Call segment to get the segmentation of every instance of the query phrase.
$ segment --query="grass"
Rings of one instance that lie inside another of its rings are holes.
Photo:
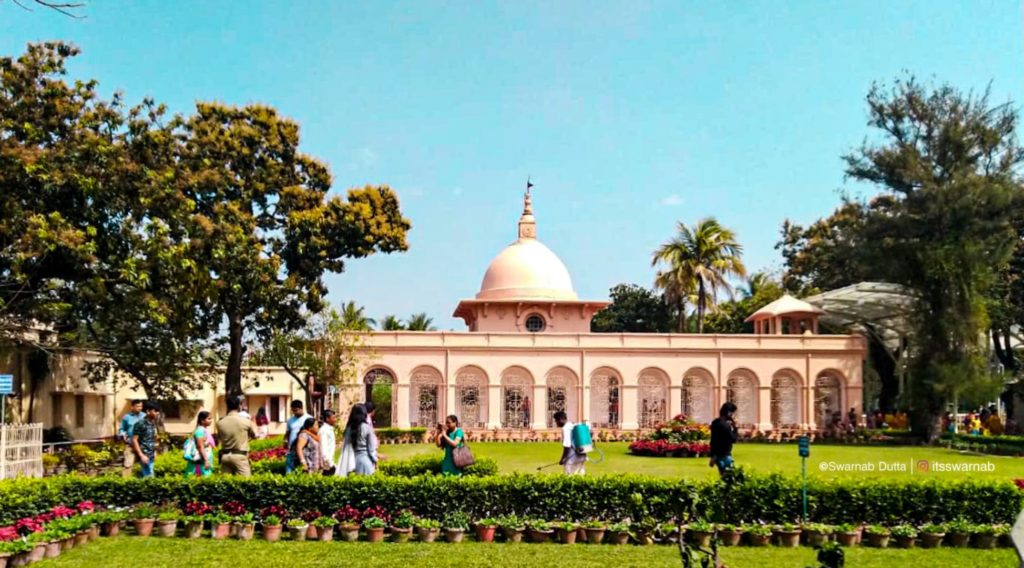
[[[178,568],[182,566],[195,566],[233,568],[252,561],[261,568],[328,567],[358,564],[361,568],[392,566],[427,567],[554,566],[561,568],[603,566],[614,567],[679,566],[680,560],[676,548],[671,546],[547,545],[494,543],[428,544],[283,542],[272,543],[256,540],[250,542],[123,537],[100,539],[65,553],[61,557],[34,564],[40,568],[74,567],[79,568],[108,568],[122,566],[144,566],[148,568]],[[985,550],[957,549],[918,550],[885,550],[853,548],[847,551],[847,566],[859,568],[878,568],[903,565],[994,568],[1018,566],[1012,549]],[[722,551],[721,558],[729,567],[790,568],[815,565],[815,551],[808,548],[784,549],[727,548]]]
[[[1012,479],[1024,477],[1024,459],[1014,457],[979,455],[932,447],[849,446],[841,445],[812,445],[811,456],[807,461],[807,475],[824,479],[839,478],[953,479],[964,478]],[[703,458],[662,458],[633,456],[627,453],[628,443],[605,443],[597,445],[605,454],[604,462],[587,464],[587,474],[641,473],[654,476],[701,478],[717,476],[716,470],[708,467],[708,460]],[[561,447],[556,442],[491,442],[472,444],[474,455],[491,457],[498,462],[501,473],[522,472],[537,472],[537,467],[558,462]],[[795,444],[752,444],[738,444],[734,450],[735,461],[749,471],[782,473],[788,475],[800,475],[801,465]],[[922,460],[955,464],[993,463],[993,472],[919,472],[916,465]],[[422,454],[441,456],[440,449],[428,444],[382,445],[380,453],[391,459],[403,459]],[[822,464],[847,467],[851,464],[874,464],[874,471],[821,471]],[[881,468],[882,463],[903,466],[905,471]],[[559,467],[544,468],[545,472],[557,472]]]

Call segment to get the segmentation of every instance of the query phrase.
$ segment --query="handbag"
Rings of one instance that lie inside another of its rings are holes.
[[[451,450],[454,464],[458,469],[463,469],[475,463],[475,459],[468,446],[464,442]]]

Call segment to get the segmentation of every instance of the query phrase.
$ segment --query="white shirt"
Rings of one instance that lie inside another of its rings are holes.
[[[310,416],[304,413],[298,417],[294,416],[291,417],[286,420],[287,428],[288,442],[290,447],[294,443],[305,422]]]
[[[573,448],[572,439],[572,432],[574,425],[571,421],[567,421],[562,428],[562,448]]]
[[[335,466],[336,439],[336,435],[334,427],[324,422],[319,431],[321,453],[325,469],[330,468]]]

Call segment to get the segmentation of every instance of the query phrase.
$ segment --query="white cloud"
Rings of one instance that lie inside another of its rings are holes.
[[[661,205],[670,206],[678,206],[683,204],[684,202],[683,198],[677,194],[672,194],[661,199],[660,202]]]

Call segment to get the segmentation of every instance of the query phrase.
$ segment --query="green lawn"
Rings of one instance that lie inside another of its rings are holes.
[[[294,542],[268,543],[256,540],[250,542],[119,537],[112,539],[100,539],[66,553],[56,559],[43,561],[34,565],[40,568],[74,567],[108,568],[126,566],[153,568],[177,568],[192,566],[235,568],[248,565],[264,568],[326,567],[357,565],[362,568],[391,566],[428,567],[554,566],[560,568],[604,566],[627,567],[680,566],[677,549],[671,546],[637,546],[477,543],[393,544]],[[853,548],[847,551],[847,565],[851,568],[879,568],[904,565],[993,568],[1017,566],[1015,553],[1009,549],[982,551],[966,549],[910,550],[884,550]],[[809,548],[787,549],[736,548],[723,550],[722,559],[731,568],[796,568],[815,565],[815,552]]]
[[[811,456],[807,461],[808,475],[826,479],[840,477],[879,477],[909,479],[927,479],[984,478],[1003,479],[1024,478],[1024,458],[970,454],[932,447],[911,447],[812,445]],[[627,453],[627,443],[606,443],[598,446],[606,454],[603,462],[588,465],[587,472],[593,474],[637,473],[663,477],[681,477],[700,478],[717,476],[716,470],[708,467],[708,460],[700,458],[661,458],[633,456]],[[511,442],[472,443],[474,455],[495,458],[502,473],[519,472],[535,472],[537,467],[557,462],[561,450],[558,444],[551,442],[519,443]],[[735,447],[734,456],[738,464],[751,471],[779,473],[799,476],[801,465],[795,444],[740,444]],[[991,463],[995,469],[991,472],[936,472],[922,473],[916,470],[919,460],[949,464]],[[422,454],[432,454],[441,458],[441,450],[431,445],[423,444],[383,445],[379,452],[390,459],[403,459]],[[850,468],[854,464],[874,464],[874,471],[821,470],[822,465]],[[891,468],[902,465],[905,471],[883,469],[882,463]],[[558,467],[549,467],[545,472],[557,472]]]

